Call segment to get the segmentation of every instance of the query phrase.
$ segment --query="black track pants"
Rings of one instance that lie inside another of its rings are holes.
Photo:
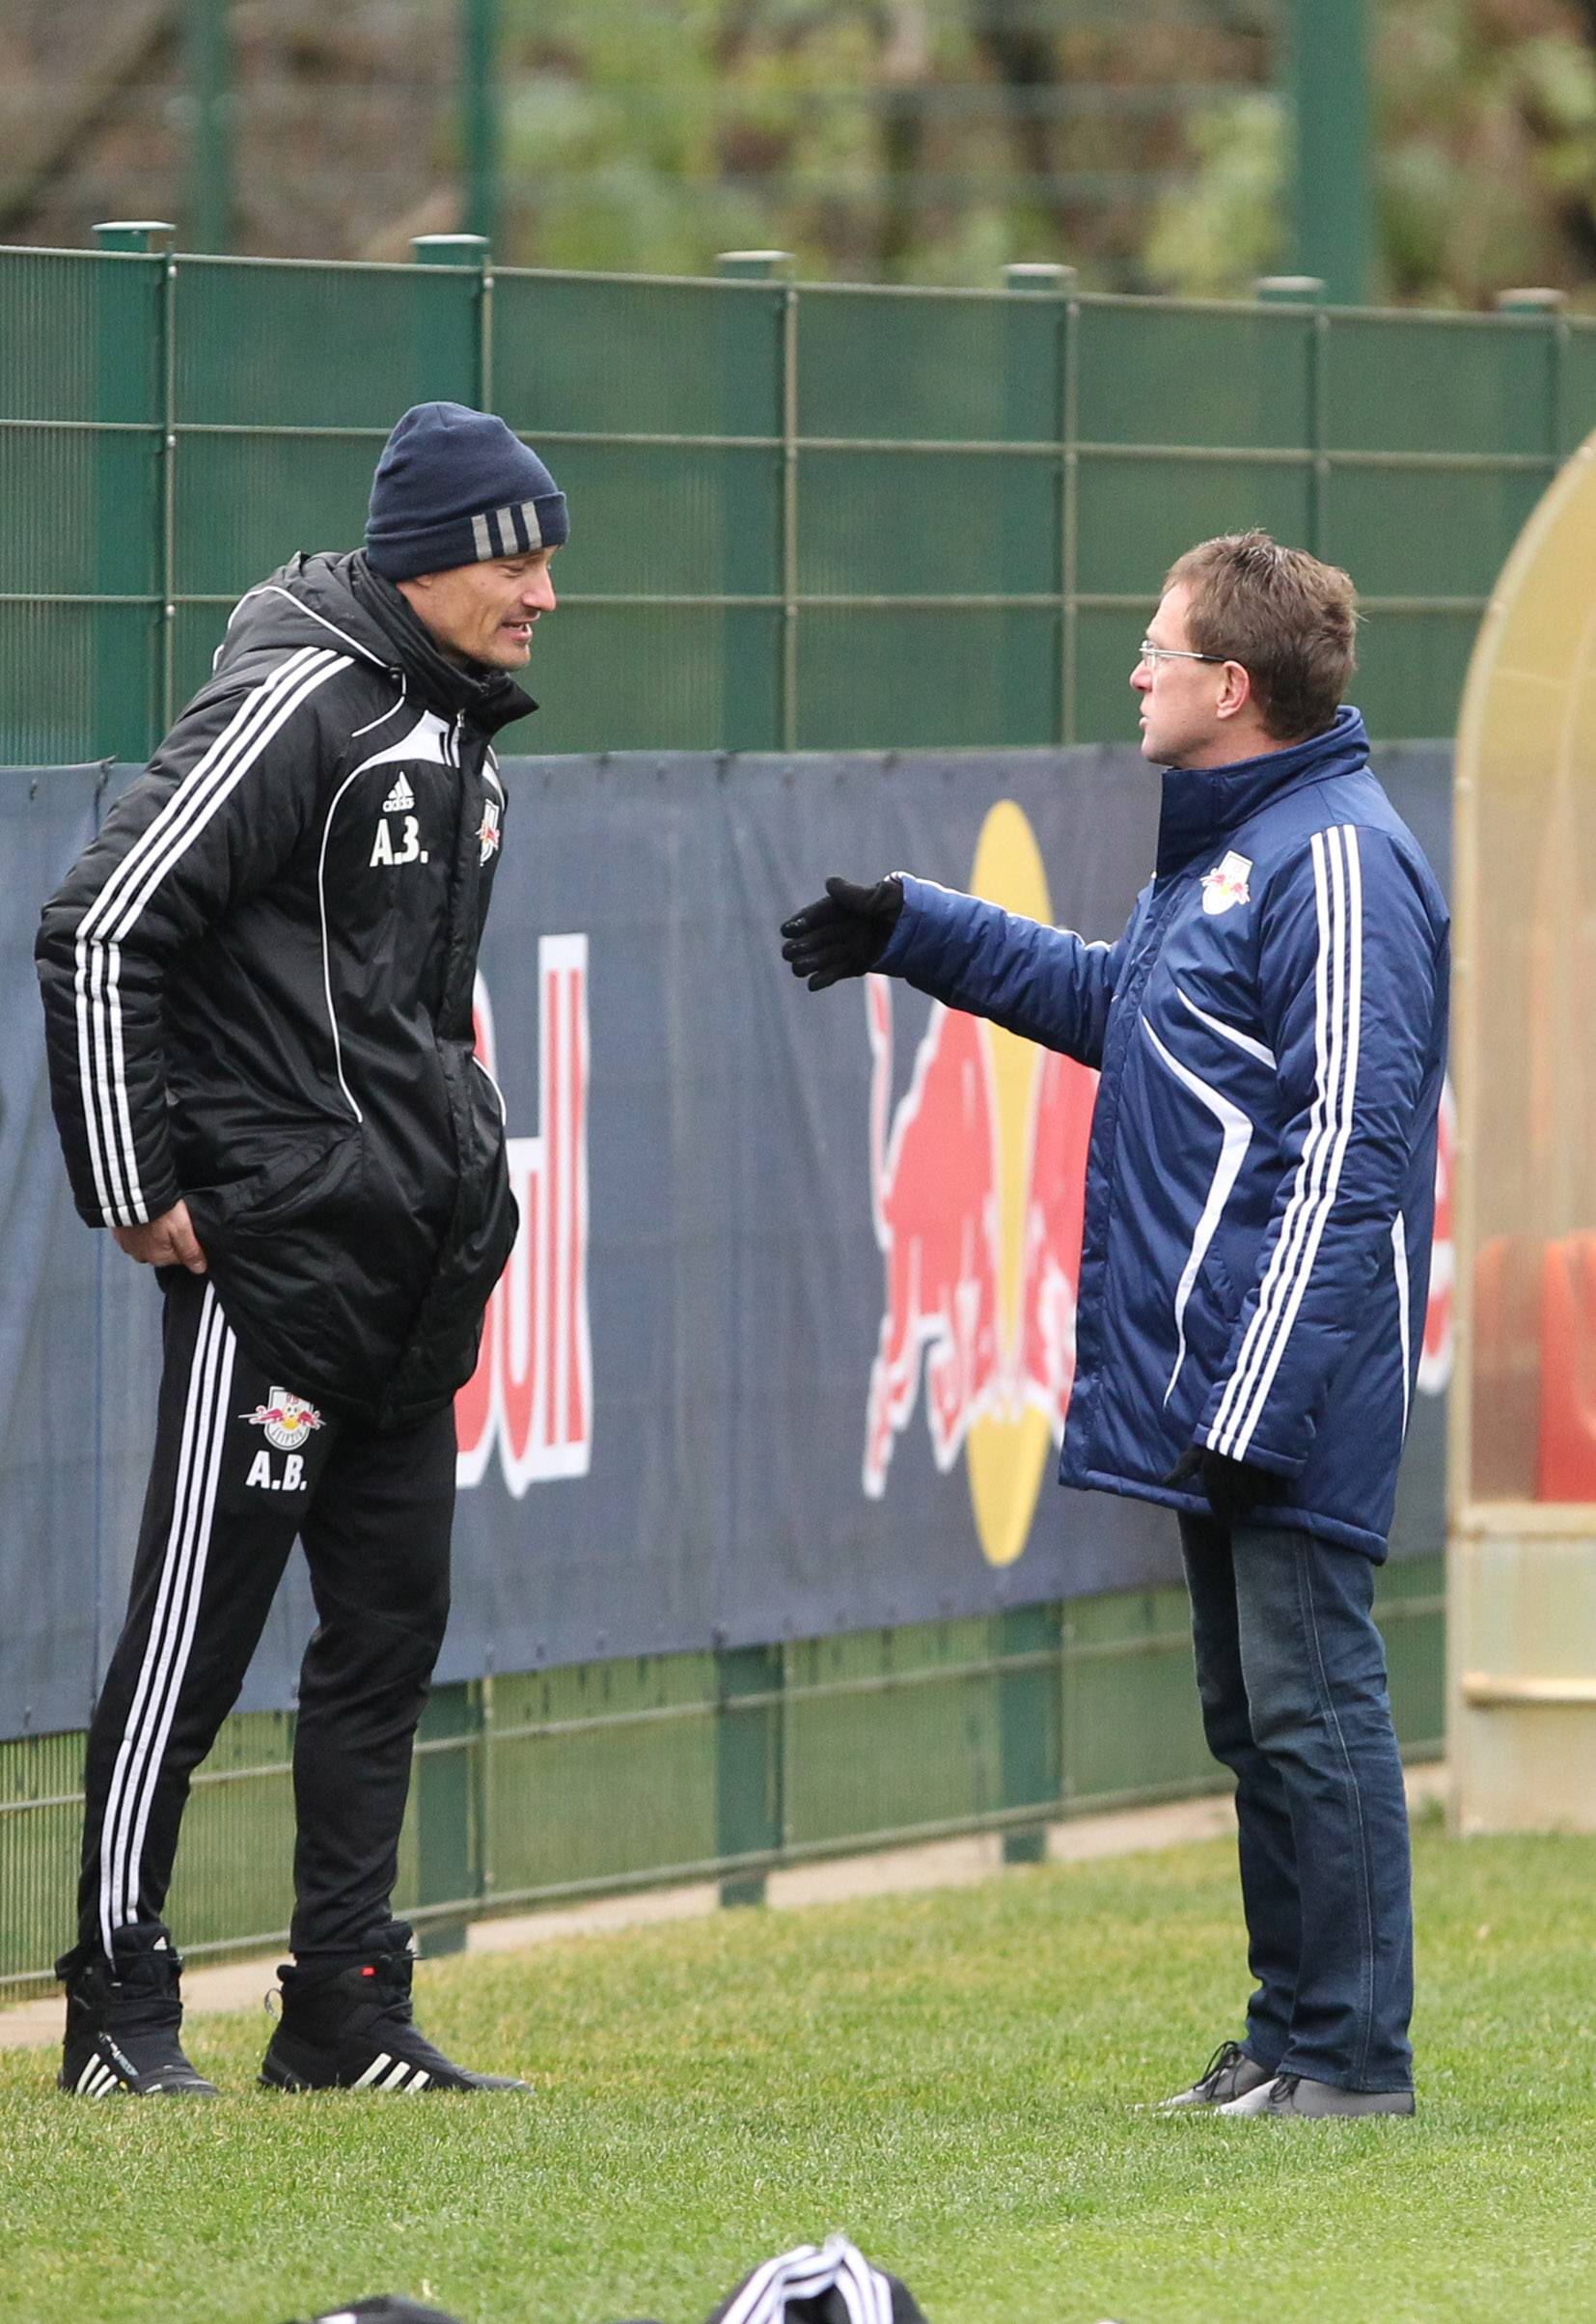
[[[355,1950],[389,1918],[413,1737],[447,1620],[456,1444],[451,1408],[404,1433],[384,1436],[316,1413],[255,1367],[238,1346],[206,1278],[168,1276],[156,1440],[126,1618],[90,1727],[79,1944],[109,1953],[116,1929],[160,1921],[191,1776],[235,1701],[296,1535],[305,1548],[318,1619],[303,1662],[293,1772],[297,1823],[291,1947],[296,1955]]]

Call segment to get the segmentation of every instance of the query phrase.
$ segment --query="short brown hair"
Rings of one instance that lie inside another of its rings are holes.
[[[1349,574],[1301,550],[1281,546],[1260,529],[1208,540],[1185,553],[1169,570],[1163,589],[1183,585],[1192,593],[1186,626],[1194,649],[1240,663],[1248,671],[1267,733],[1276,741],[1295,741],[1321,733],[1331,725],[1355,669],[1356,593]]]

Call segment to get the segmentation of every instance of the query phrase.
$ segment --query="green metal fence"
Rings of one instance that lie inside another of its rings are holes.
[[[1002,1616],[720,1653],[681,1654],[489,1678],[437,1690],[424,1721],[402,1849],[399,1903],[438,1950],[477,1916],[674,1881],[719,1879],[729,1902],[752,1898],[776,1865],[979,1830],[1003,1831],[1011,1859],[1038,1855],[1043,1823],[1058,1816],[1220,1786],[1200,1735],[1184,1591],[1165,1589],[1025,1609]],[[234,1718],[194,1785],[170,1908],[186,1952],[200,1957],[282,1943],[289,1908],[291,1714]],[[82,1737],[51,1736],[0,1744],[0,2003],[46,1984],[50,1958],[68,1941],[78,1827]],[[1379,1602],[1399,1732],[1410,1758],[1438,1756],[1443,1732],[1442,1558],[1413,1560],[1382,1573]]]
[[[139,251],[0,251],[0,755],[34,761],[142,755],[205,673],[231,602],[294,549],[354,544],[382,435],[408,401],[440,395],[491,404],[539,443],[571,496],[575,532],[558,568],[565,611],[538,635],[539,749],[946,746],[1106,739],[1129,733],[1129,662],[1167,563],[1203,534],[1256,522],[1349,566],[1368,612],[1358,699],[1386,738],[1448,733],[1477,617],[1508,546],[1556,463],[1596,421],[1596,324],[1541,313],[1470,317],[1077,297],[1061,269],[1013,268],[1005,290],[950,292],[790,285],[756,257],[706,282],[495,270],[470,237],[443,237],[409,267],[225,260]]]
[[[374,453],[399,408],[432,395],[490,403],[539,442],[572,497],[575,533],[557,568],[564,611],[538,635],[539,750],[1013,744],[1123,735],[1129,662],[1167,563],[1203,533],[1259,521],[1349,565],[1369,608],[1361,700],[1384,736],[1445,733],[1483,597],[1523,516],[1559,457],[1596,419],[1596,328],[1551,318],[1449,318],[1078,298],[1046,271],[988,294],[792,288],[752,261],[708,283],[498,273],[459,239],[412,267],[327,266],[108,252],[0,252],[0,761],[45,763],[143,755],[206,670],[230,603],[292,550],[357,541]],[[439,1690],[423,1727],[399,1901],[445,1942],[474,1914],[670,1879],[713,1876],[747,1896],[775,1863],[957,1831],[1000,1828],[1023,1856],[1046,1816],[1207,1785],[1182,1593],[1162,1590],[885,1633],[505,1676]],[[278,1940],[288,1918],[290,1716],[234,1719],[197,1781],[172,1904],[188,1950],[202,1953]],[[0,1993],[38,1984],[68,1930],[83,1738],[59,1734],[0,1745]],[[1443,1723],[1441,1559],[1390,1568],[1381,1588],[1400,1734],[1413,1755],[1439,1751]]]

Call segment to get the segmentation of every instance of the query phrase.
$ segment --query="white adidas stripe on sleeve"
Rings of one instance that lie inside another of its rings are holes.
[[[250,695],[116,868],[82,918],[75,942],[78,1060],[92,1171],[106,1223],[131,1227],[149,1217],[140,1181],[127,1091],[120,992],[121,950],[153,893],[268,746],[315,690],[350,663],[327,650],[305,648],[291,654]]]

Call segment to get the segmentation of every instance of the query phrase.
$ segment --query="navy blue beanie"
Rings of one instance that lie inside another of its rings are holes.
[[[568,537],[567,502],[541,459],[498,418],[447,401],[412,406],[397,423],[380,456],[371,487],[365,540],[368,561],[390,581],[562,544]]]

